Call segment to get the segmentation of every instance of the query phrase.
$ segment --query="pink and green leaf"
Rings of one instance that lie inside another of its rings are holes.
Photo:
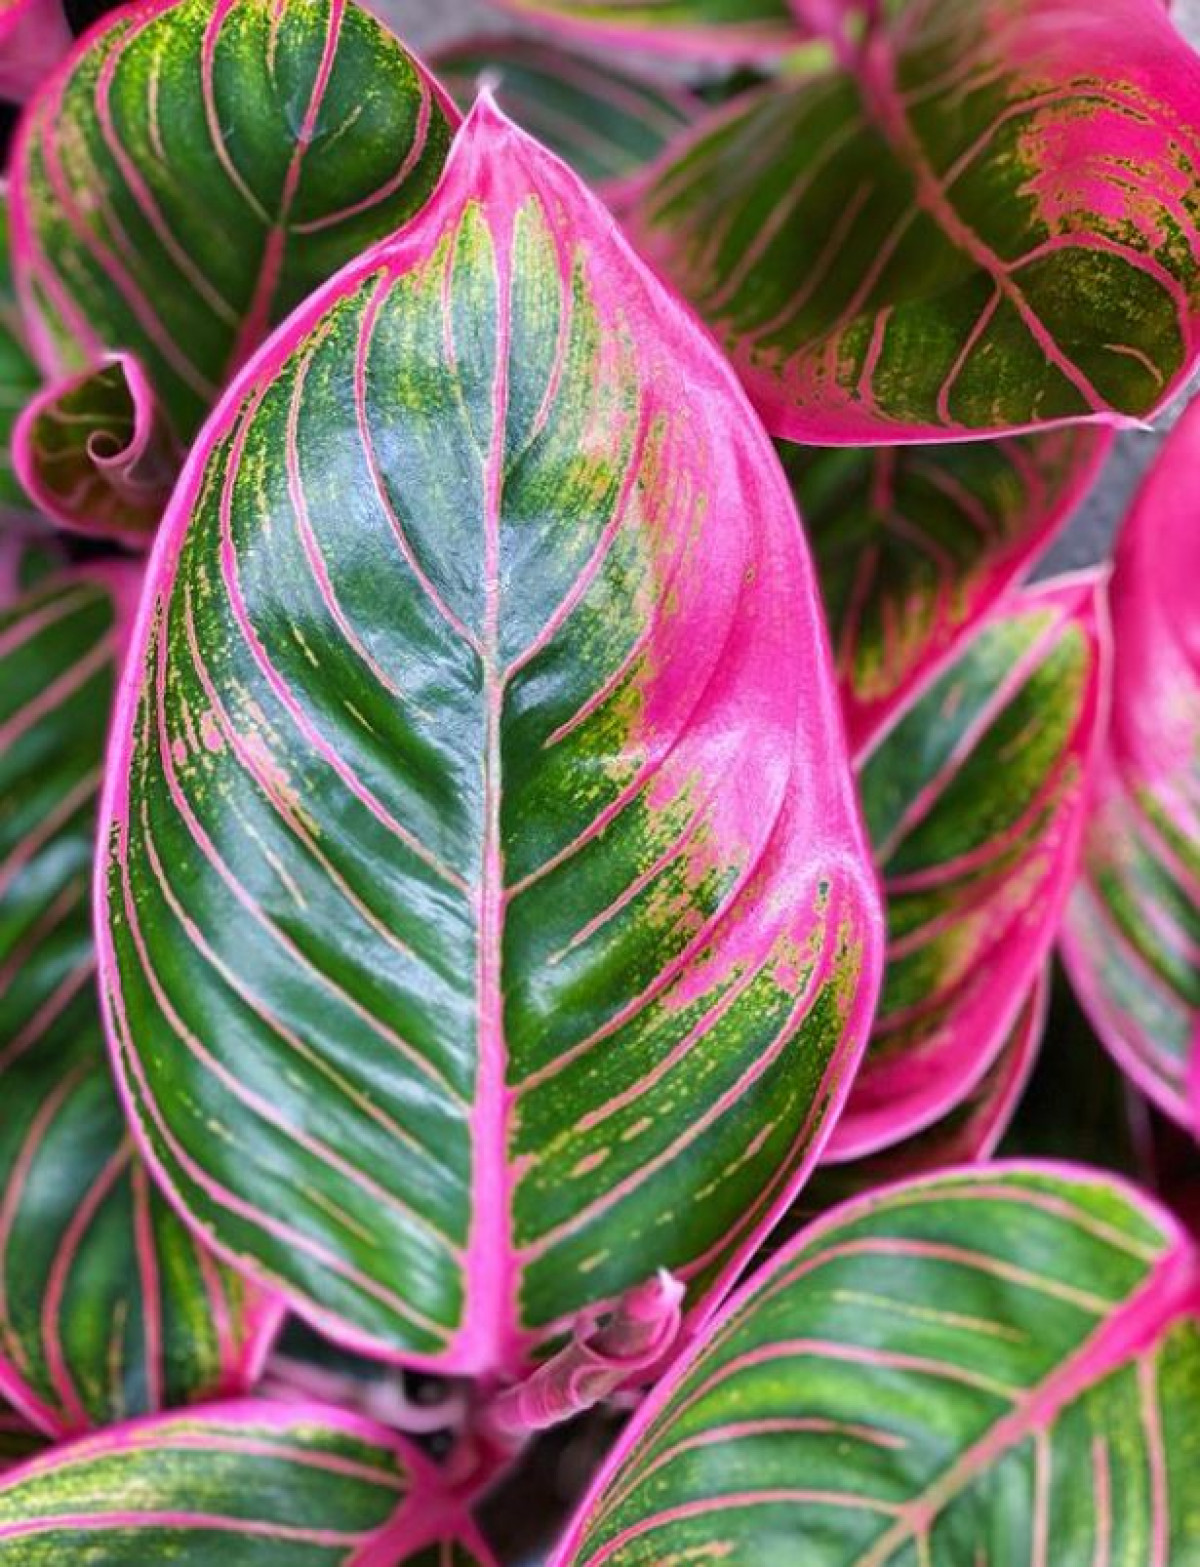
[[[279,1312],[197,1246],[173,1211],[153,1190],[131,1143],[111,1076],[97,1002],[89,899],[99,778],[126,598],[137,586],[126,569],[101,579],[65,574],[41,584],[0,616],[0,1099],[0,1392],[46,1432],[56,1435],[220,1391],[241,1391],[252,1381]]]
[[[1005,1135],[1032,1074],[1045,1029],[1049,983],[1044,971],[1036,980],[996,1058],[969,1094],[942,1118],[916,1134],[873,1155],[843,1163],[821,1165],[805,1187],[786,1227],[794,1231],[797,1218],[807,1221],[843,1201],[899,1180],[991,1158]]]
[[[975,1562],[1182,1564],[1194,1553],[1200,1448],[1192,1438],[1200,1362],[1200,1274],[1194,1245],[1166,1212],[1123,1183],[1073,1165],[1007,1164],[913,1180],[846,1204],[808,1229],[745,1288],[638,1411],[599,1477],[555,1559],[555,1567],[629,1567],[654,1562],[769,1562],[962,1567]]]
[[[92,367],[35,395],[23,409],[14,429],[14,454],[18,474],[25,490],[42,513],[72,532],[143,548],[157,528],[178,467],[179,451],[159,419],[154,394],[138,362],[127,354],[109,354]]]
[[[15,527],[25,531],[35,522],[30,501],[16,476],[12,448],[13,429],[23,405],[39,386],[39,373],[31,355],[13,283],[7,183],[0,181],[0,529],[7,532]]]
[[[1102,578],[1089,573],[1026,589],[993,618],[950,666],[896,722],[861,766],[860,787],[865,817],[883,882],[889,939],[883,991],[868,1050],[828,1152],[835,1159],[858,1158],[911,1136],[941,1119],[970,1094],[998,1057],[1048,957],[1077,865],[1086,805],[1106,709],[1110,668]]]
[[[114,1056],[141,1142],[178,1204],[225,1255],[282,1290],[318,1328],[375,1353],[461,1373],[518,1372],[534,1346],[667,1268],[687,1282],[690,1320],[716,1299],[818,1157],[861,1050],[876,987],[880,927],[814,582],[785,478],[734,377],[706,335],[630,251],[599,200],[484,99],[458,139],[438,195],[416,220],[316,294],[242,374],[193,453],[156,544],[110,755],[104,824],[102,979]]]
[[[281,8],[264,0],[143,0],[106,17],[30,102],[14,154],[13,190],[17,277],[47,377],[72,379],[106,354],[124,353],[140,362],[170,433],[187,443],[237,367],[295,304],[367,245],[396,229],[426,202],[439,177],[458,116],[431,76],[378,21],[352,3],[329,0]]]
[[[71,36],[61,0],[0,0],[0,98],[22,101],[34,90],[70,47]]]
[[[1200,63],[1157,0],[1112,0],[1098,9],[1087,0],[896,0],[847,63],[792,81],[786,76],[703,121],[655,166],[629,219],[646,256],[699,308],[729,352],[773,434],[827,444],[952,440],[1082,420],[1123,423],[1153,415],[1186,382],[1200,351]]]
[[[137,1421],[66,1445],[24,1464],[0,1483],[0,1556],[13,1567],[43,1567],[86,1560],[90,1567],[145,1567],[149,1562],[205,1567],[217,1561],[256,1567],[489,1567],[493,1557],[432,1463],[390,1429],[325,1406],[234,1401],[187,1413]]]
[[[853,752],[866,749],[946,663],[1046,548],[1090,486],[1112,442],[1110,433],[1085,426],[1036,435],[937,446],[823,449],[783,445],[780,452],[812,544],[830,625],[844,714]]]
[[[1165,1112],[1200,1134],[1200,594],[1200,507],[1196,499],[1200,459],[1200,405],[1192,404],[1171,434],[1130,513],[1119,543],[1111,591],[1115,658],[1112,718],[1087,828],[1080,879],[1068,907],[1062,947],[1072,982],[1098,1033],[1130,1076]]]
[[[747,60],[776,57],[795,47],[806,36],[788,0],[500,0],[507,9],[549,30],[571,37],[659,53],[704,59]]]
[[[613,65],[531,37],[511,34],[469,39],[437,53],[430,62],[437,76],[465,112],[470,108],[483,84],[492,87],[505,114],[566,161],[587,181],[597,188],[611,189],[643,168],[705,110],[702,101],[683,87],[654,81]]]

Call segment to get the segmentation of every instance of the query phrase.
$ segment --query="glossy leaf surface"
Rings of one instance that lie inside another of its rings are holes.
[[[650,52],[723,59],[752,59],[777,55],[795,45],[802,33],[787,0],[520,0],[501,0],[507,9],[552,29],[589,40],[632,46]]]
[[[702,101],[681,87],[656,82],[573,51],[518,34],[469,39],[434,55],[430,65],[464,111],[470,109],[483,83],[492,87],[505,114],[569,163],[591,185],[604,187],[625,179],[642,168],[704,111]]]
[[[1111,444],[1111,434],[1082,426],[1037,435],[939,446],[837,449],[782,446],[781,451],[813,548],[831,629],[844,713],[853,750],[862,750],[938,671],[1046,547],[1087,490]]]
[[[656,166],[631,221],[643,250],[715,326],[773,433],[795,440],[834,444],[956,439],[1082,419],[1123,420],[1151,415],[1186,380],[1200,348],[1200,62],[1156,0],[942,0],[898,0],[850,65],[769,86],[714,115]]]
[[[716,1291],[815,1158],[858,1055],[875,985],[878,919],[811,571],[784,478],[727,365],[626,246],[606,211],[567,169],[482,102],[458,140],[438,196],[414,224],[317,295],[230,392],[175,496],[154,556],[109,771],[104,978],[115,1056],[143,1142],[180,1203],[227,1254],[274,1282],[332,1336],[424,1364],[475,1372],[519,1367],[529,1344],[669,1267],[689,1282],[692,1309]]]
[[[453,110],[430,77],[372,16],[343,0],[319,0],[280,9],[264,0],[154,0],[116,12],[31,102],[13,160],[19,285],[38,327],[37,345],[47,374],[71,377],[107,352],[124,351],[139,359],[174,434],[187,442],[237,366],[297,302],[369,243],[391,232],[422,206],[436,183],[448,148]]]
[[[1007,1165],[913,1181],[844,1206],[808,1230],[755,1280],[637,1413],[555,1560],[558,1567],[718,1561],[739,1567],[767,1561],[829,1567],[958,1567],[989,1560],[1072,1567],[1118,1561],[1137,1567],[1187,1563],[1194,1555],[1200,1451],[1191,1436],[1200,1370],[1197,1258],[1170,1216],[1129,1188],[1079,1167]]]
[[[0,98],[21,101],[34,89],[69,48],[71,37],[61,0],[0,0]]]
[[[829,1148],[835,1158],[857,1157],[912,1135],[942,1116],[968,1095],[995,1060],[1050,951],[1077,864],[1087,794],[1105,711],[1109,671],[1102,582],[1084,575],[1026,590],[992,621],[887,734],[861,768],[860,785],[865,817],[885,887],[889,941],[883,993],[866,1057]]]
[[[22,406],[38,387],[39,375],[30,353],[12,280],[11,248],[7,187],[0,181],[0,522],[6,529],[14,525],[25,527],[30,523],[31,504],[15,474],[11,446],[13,428]]]
[[[1197,474],[1200,469],[1200,406],[1192,405],[1171,435],[1133,507],[1119,541],[1112,593],[1115,662],[1112,722],[1085,842],[1082,876],[1069,904],[1063,950],[1075,987],[1101,1037],[1141,1089],[1169,1114],[1200,1132],[1200,594],[1200,506],[1197,502]]]
[[[110,1421],[217,1390],[241,1389],[251,1378],[278,1315],[196,1245],[150,1183],[132,1149],[109,1068],[94,987],[95,962],[88,899],[101,759],[111,705],[120,617],[137,582],[125,574],[106,582],[77,577],[50,579],[0,616],[0,1101],[0,1391],[47,1431],[55,1433]]]
[[[21,1467],[0,1486],[0,1557],[12,1567],[49,1567],[86,1560],[88,1567],[136,1567],[169,1562],[174,1567],[211,1567],[215,1561],[243,1567],[486,1567],[491,1560],[480,1538],[446,1492],[434,1467],[393,1431],[323,1406],[244,1402],[132,1423],[64,1446]]]

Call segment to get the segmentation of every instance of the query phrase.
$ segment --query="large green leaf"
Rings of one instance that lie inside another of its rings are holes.
[[[813,547],[833,641],[844,714],[853,752],[867,748],[953,656],[1048,545],[1088,488],[1112,442],[1110,433],[1085,426],[1034,435],[932,446],[822,449],[783,444],[780,449]]]
[[[0,1390],[44,1429],[55,1434],[249,1384],[278,1313],[202,1250],[156,1194],[132,1148],[111,1076],[95,993],[89,893],[102,750],[109,719],[119,625],[114,617],[135,584],[123,574],[112,578],[58,577],[33,590],[0,616],[0,1102]]]
[[[532,1343],[669,1267],[687,1278],[693,1312],[718,1292],[814,1160],[849,1080],[874,997],[878,919],[811,571],[784,477],[734,378],[706,336],[630,252],[597,198],[484,100],[458,139],[439,194],[417,221],[310,300],[231,391],[192,460],[158,541],[117,728],[106,813],[104,987],[117,1057],[145,1146],[177,1200],[225,1253],[282,1287],[319,1327],[375,1351],[476,1374],[518,1369]]]
[[[667,1562],[746,1567],[958,1567],[1000,1562],[1027,1567],[1193,1567],[1200,1558],[1200,1450],[1194,1423],[1200,1388],[1200,1279],[1194,1247],[1169,1217],[1129,1187],[1078,1166],[1006,1165],[915,1181],[847,1204],[813,1226],[752,1282],[639,1411],[593,1490],[555,1563],[557,1567],[646,1567]]]
[[[487,1567],[493,1558],[437,1470],[403,1438],[386,1428],[318,1404],[277,1405],[261,1401],[215,1405],[197,1412],[137,1422],[68,1444],[24,1465],[0,1484],[0,1557],[8,1567],[166,1567],[366,1567]]]
[[[1025,589],[1006,605],[884,736],[860,769],[863,810],[883,881],[888,917],[888,955],[883,992],[866,1056],[829,1147],[834,1158],[860,1157],[930,1126],[968,1095],[993,1063],[1051,950],[1076,869],[1088,794],[1095,768],[1108,696],[1109,662],[1103,578],[1088,573]]]
[[[1200,61],[1175,29],[1159,0],[892,0],[860,49],[836,67],[774,82],[704,121],[657,165],[630,220],[649,259],[705,314],[732,357],[773,433],[795,440],[835,444],[953,439],[1082,419],[1129,421],[1150,415],[1184,384],[1200,353]]]
[[[395,230],[427,201],[442,169],[457,113],[436,83],[379,22],[351,2],[310,0],[281,7],[266,0],[150,0],[116,12],[36,96],[26,112],[12,166],[18,278],[47,375],[75,381],[120,351],[140,362],[169,431],[184,447],[238,365],[299,301],[369,243]],[[84,452],[93,436],[110,448],[119,436],[109,425],[76,421],[77,445]]]

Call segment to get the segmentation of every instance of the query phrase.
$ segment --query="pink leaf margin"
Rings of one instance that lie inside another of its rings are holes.
[[[1187,1316],[1200,1316],[1200,1253],[1195,1239],[1173,1213],[1123,1177],[1074,1162],[1021,1159],[988,1164],[954,1166],[912,1179],[902,1179],[840,1204],[804,1228],[758,1272],[744,1281],[707,1326],[705,1335],[692,1341],[633,1416],[591,1482],[548,1566],[573,1567],[594,1509],[623,1468],[641,1438],[668,1409],[676,1389],[706,1351],[713,1336],[752,1305],[756,1296],[808,1246],[844,1223],[859,1219],[894,1195],[917,1186],[958,1179],[977,1180],[982,1176],[1025,1175],[1116,1188],[1163,1232],[1168,1244],[1153,1273],[1153,1279],[1115,1335],[1099,1334],[1073,1368],[1072,1388],[1059,1389],[1059,1408],[1087,1389],[1110,1368],[1152,1344],[1165,1325]]]
[[[457,1543],[472,1553],[480,1567],[493,1567],[493,1555],[438,1467],[398,1431],[332,1405],[315,1402],[274,1403],[266,1400],[234,1399],[125,1422],[23,1461],[0,1475],[0,1493],[74,1463],[126,1454],[154,1456],[156,1434],[182,1425],[194,1428],[207,1423],[277,1430],[282,1437],[293,1430],[309,1435],[321,1427],[371,1445],[398,1458],[414,1482],[394,1516],[347,1557],[347,1567],[398,1567],[412,1556],[443,1541]],[[0,1543],[21,1531],[0,1523]],[[236,1538],[236,1523],[251,1520],[230,1518],[230,1539]],[[100,1524],[107,1514],[100,1511],[86,1516]],[[183,1512],[176,1521],[186,1527],[190,1516]]]
[[[1200,792],[1185,800],[1178,779],[1190,776],[1200,787],[1200,405],[1198,398],[1185,410],[1138,490],[1117,544],[1110,594],[1115,654],[1111,721],[1100,766],[1095,808],[1098,816],[1107,798],[1126,796],[1131,785],[1163,790],[1164,800],[1190,819],[1193,834],[1200,828]],[[1137,1020],[1120,1017],[1104,995],[1087,942],[1082,939],[1068,909],[1059,945],[1073,987],[1103,1043],[1135,1086],[1165,1113],[1200,1137],[1200,1008],[1193,1015],[1192,1046],[1182,1090],[1178,1092],[1149,1064],[1156,1044],[1151,1038],[1135,1043]],[[1200,886],[1175,859],[1172,870],[1190,884],[1200,908]],[[1136,967],[1143,961],[1125,943],[1125,950]],[[1147,983],[1159,988],[1163,981],[1148,977]],[[1200,976],[1200,952],[1195,953],[1196,971]]]
[[[981,959],[987,963],[983,982],[971,986],[965,1005],[959,1005],[933,1035],[936,1047],[908,1065],[912,1081],[906,1089],[900,1064],[891,1060],[879,1071],[874,1070],[869,1051],[824,1153],[825,1163],[836,1163],[867,1157],[918,1134],[955,1109],[976,1088],[999,1055],[1044,968],[1059,931],[1064,907],[1075,879],[1111,701],[1112,635],[1107,601],[1108,569],[1104,566],[1064,575],[1025,589],[1002,603],[997,618],[1048,608],[1059,617],[1040,640],[1055,639],[1072,624],[1084,630],[1092,655],[1088,682],[1065,757],[1079,766],[1081,782],[1077,797],[1062,810],[1064,818],[1052,827],[1051,864],[1036,890],[1034,906],[1015,918]],[[979,722],[1013,694],[1005,683]]]
[[[713,374],[742,413],[761,453],[763,470],[776,473],[780,493],[792,502],[777,457],[735,374],[694,312],[648,270],[601,199],[586,189],[564,162],[512,124],[485,89],[458,134],[438,188],[418,219],[363,253],[327,281],[282,323],[232,379],[193,443],[147,561],[146,576],[131,641],[135,649],[147,646],[156,610],[173,581],[191,509],[200,490],[208,457],[259,379],[275,373],[331,304],[381,263],[418,246],[417,226],[436,226],[444,207],[459,200],[456,184],[482,170],[493,183],[505,158],[535,159],[556,188],[573,190],[594,229],[656,292],[665,331],[702,344]],[[845,1011],[840,1046],[830,1061],[814,1101],[825,1109],[823,1124],[788,1181],[763,1193],[760,1207],[699,1305],[685,1316],[684,1332],[697,1331],[719,1305],[815,1168],[844,1106],[866,1044],[878,994],[884,959],[879,893],[859,804],[847,767],[845,779],[826,789],[814,818],[819,822],[837,814],[849,837],[837,862],[857,907],[862,960],[855,996]],[[105,1029],[118,1087],[136,1145],[158,1185],[185,1224],[233,1268],[285,1300],[289,1309],[343,1348],[383,1361],[439,1373],[467,1370],[463,1348],[435,1355],[397,1352],[308,1301],[250,1258],[222,1245],[191,1215],[143,1128],[124,1068],[112,1008],[119,1006],[119,974],[107,924],[107,891],[104,861],[98,855],[93,885],[93,908]],[[137,658],[127,658],[118,693],[99,809],[101,823],[123,823],[141,674]],[[820,638],[811,650],[814,663],[826,672],[796,729],[809,734],[819,730],[849,756],[815,570],[805,571],[806,614]],[[489,1262],[473,1276],[479,1297],[513,1298],[515,1257],[509,1256],[499,1269]],[[511,1183],[510,1170],[486,1173],[482,1184],[493,1220]],[[793,797],[782,809],[796,816],[814,804]],[[472,1256],[468,1271],[481,1265]]]

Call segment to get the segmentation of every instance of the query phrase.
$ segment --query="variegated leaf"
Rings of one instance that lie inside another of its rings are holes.
[[[640,170],[703,112],[703,101],[682,87],[652,80],[613,65],[531,37],[513,34],[469,39],[437,53],[430,62],[437,75],[464,111],[470,108],[483,84],[492,87],[504,111],[596,187],[611,188]]]
[[[994,1062],[1050,951],[1076,867],[1088,792],[1107,703],[1108,643],[1102,579],[1090,574],[1026,589],[997,614],[930,688],[904,713],[863,764],[860,777],[863,808],[884,885],[890,935],[884,989],[867,1054],[828,1152],[837,1159],[861,1157],[932,1125],[969,1094]]]
[[[141,363],[167,429],[186,445],[235,369],[295,304],[368,244],[397,228],[428,200],[442,168],[457,115],[437,84],[380,23],[349,0],[310,0],[282,8],[265,0],[144,0],[122,9],[92,35],[30,102],[15,151],[13,185],[18,279],[46,374],[71,380],[108,354],[125,353]]]
[[[773,434],[830,444],[957,439],[1079,420],[1126,421],[1151,415],[1186,381],[1200,349],[1200,61],[1175,30],[1160,0],[1019,0],[892,0],[882,21],[846,63],[794,81],[784,78],[716,113],[657,164],[630,221],[648,258],[704,313],[733,358]]]
[[[404,1439],[387,1428],[318,1404],[288,1405],[243,1401],[133,1423],[68,1444],[27,1463],[0,1482],[0,1557],[8,1567],[52,1567],[85,1562],[91,1567],[209,1567],[220,1561],[235,1567],[488,1567],[493,1558],[434,1467]]]
[[[556,1556],[555,1567],[638,1567],[651,1563],[794,1564],[805,1567],[958,1567],[992,1561],[1043,1567],[1185,1567],[1197,1558],[1200,1455],[1193,1428],[1200,1380],[1200,1272],[1194,1246],[1169,1216],[1129,1186],[1080,1167],[1029,1164],[949,1173],[896,1186],[847,1204],[811,1227],[749,1284],[635,1415]]]
[[[1081,878],[1069,906],[1062,947],[1073,981],[1096,1029],[1130,1077],[1167,1113],[1200,1134],[1200,592],[1200,507],[1197,503],[1197,474],[1200,463],[1200,404],[1194,403],[1172,432],[1126,523],[1118,548],[1112,593],[1115,656],[1113,715],[1086,836]]]
[[[866,1158],[820,1166],[805,1187],[787,1223],[788,1231],[848,1199],[905,1178],[990,1158],[999,1146],[1028,1083],[1045,1030],[1049,981],[1044,971],[1037,978],[995,1060],[968,1095],[945,1116],[909,1138]]]
[[[655,52],[713,59],[749,60],[780,55],[804,38],[796,13],[786,0],[499,0],[509,10],[558,33]]]
[[[38,386],[39,374],[31,356],[13,285],[7,183],[0,180],[0,528],[7,532],[15,527],[26,528],[34,521],[30,502],[15,474],[12,451],[12,432],[21,408]]]
[[[54,577],[0,615],[0,1100],[0,1392],[52,1435],[250,1383],[279,1313],[200,1249],[150,1184],[131,1147],[107,1060],[94,987],[94,952],[88,900],[101,756],[109,715],[122,604],[136,584],[124,573],[102,580],[78,576]]]
[[[1089,487],[1111,445],[1111,433],[1083,426],[1038,435],[939,446],[823,449],[783,445],[781,451],[813,548],[831,629],[845,718],[853,751],[865,749],[947,662],[1051,541]]]
[[[598,199],[484,99],[459,138],[438,195],[420,218],[313,298],[231,389],[173,500],[153,561],[108,774],[104,987],[114,1048],[145,1147],[179,1203],[225,1253],[276,1284],[333,1337],[420,1364],[479,1374],[517,1370],[533,1344],[668,1266],[689,1281],[692,1316],[718,1292],[815,1160],[858,1057],[877,979],[878,910],[846,761],[815,587],[784,477],[733,376],[708,339],[628,250]]]

